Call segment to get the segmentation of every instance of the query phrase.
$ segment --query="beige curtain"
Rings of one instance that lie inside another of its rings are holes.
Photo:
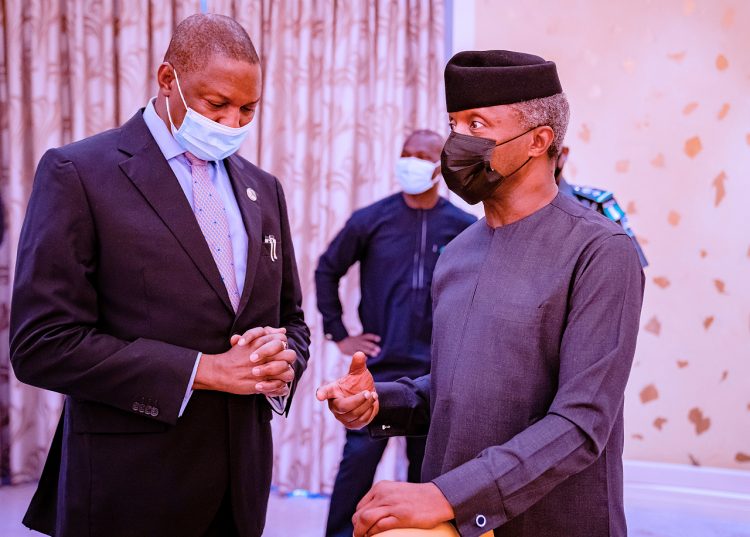
[[[314,400],[314,390],[323,380],[337,377],[348,364],[348,358],[339,355],[335,345],[323,341],[320,318],[316,310],[313,274],[319,256],[356,207],[361,207],[395,190],[392,171],[406,132],[419,128],[446,130],[442,84],[443,48],[443,3],[420,0],[335,2],[330,1],[268,2],[273,7],[264,13],[259,44],[266,68],[263,111],[260,118],[259,163],[282,178],[291,205],[296,251],[305,294],[305,310],[313,335],[311,366],[301,385],[288,421],[276,420],[276,459],[274,479],[282,490],[300,487],[318,492],[330,490],[340,458],[343,433],[324,406]],[[356,278],[351,278],[341,287],[347,313],[355,314],[358,295]],[[349,316],[349,328],[357,330],[356,318]]]
[[[344,433],[314,398],[314,388],[324,380],[338,376],[347,364],[333,345],[325,342],[316,308],[313,275],[318,256],[352,211],[396,190],[391,171],[406,133],[419,127],[446,131],[442,87],[443,45],[443,0],[238,0],[208,1],[208,11],[234,16],[248,30],[263,60],[264,94],[256,127],[241,153],[282,179],[288,199],[298,260],[305,296],[305,312],[313,333],[311,366],[300,386],[289,420],[275,420],[275,481],[283,491],[301,487],[316,492],[329,492],[339,459]],[[8,366],[8,315],[15,251],[36,164],[43,151],[121,124],[156,93],[154,77],[176,22],[200,9],[200,1],[113,0],[5,0],[0,11],[0,169],[7,235],[0,249],[0,464],[4,483],[34,479],[39,474],[60,408],[60,396],[19,385]],[[356,330],[357,277],[355,272],[341,285],[350,328]]]
[[[62,145],[118,125],[129,117],[155,92],[154,73],[168,42],[174,22],[199,8],[197,2],[163,2],[103,0],[97,1],[10,0],[2,2],[0,28],[0,160],[6,231],[0,254],[0,300],[2,304],[2,336],[0,340],[0,401],[2,424],[0,443],[3,482],[21,482],[38,477],[60,410],[61,396],[22,386],[13,376],[8,365],[8,310],[17,243],[36,164],[46,148]]]

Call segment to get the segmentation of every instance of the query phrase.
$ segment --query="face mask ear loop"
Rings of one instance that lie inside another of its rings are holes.
[[[188,108],[186,102],[184,98],[176,71],[176,69],[172,66],[175,79],[181,99],[186,110],[187,112]]]
[[[171,64],[168,64],[172,67],[175,80],[177,84],[179,94],[187,112],[188,108],[186,102],[182,93],[179,81],[177,77],[176,70]],[[167,110],[168,118],[173,131],[175,128],[174,123],[171,117],[171,113],[169,103],[169,97],[166,97]]]
[[[171,129],[172,131],[177,130],[174,128],[174,124],[172,120],[171,115],[169,103],[169,97],[165,97],[166,99],[166,107]]]
[[[496,142],[495,147],[500,146],[519,138],[532,131],[538,127],[532,127],[532,128],[510,139],[503,142],[497,143]],[[513,172],[509,175],[504,177],[507,178],[513,175],[522,168],[530,161],[532,157],[529,157],[526,161]],[[494,172],[495,170],[490,165],[490,169]]]
[[[532,128],[510,139],[495,144],[495,148],[501,145],[503,145],[521,137],[537,128],[538,127],[532,127]]]
[[[533,157],[528,157],[526,161],[522,164],[515,170],[512,173],[505,177],[506,179],[512,176],[523,168],[532,158]]]

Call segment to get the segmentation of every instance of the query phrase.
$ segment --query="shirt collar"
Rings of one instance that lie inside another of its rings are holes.
[[[155,98],[151,98],[143,113],[143,118],[148,128],[164,156],[167,161],[185,153],[186,150],[180,145],[171,133],[161,118],[157,114],[154,106]]]

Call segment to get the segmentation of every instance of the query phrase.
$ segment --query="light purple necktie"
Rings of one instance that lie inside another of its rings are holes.
[[[211,181],[208,168],[208,162],[198,158],[190,152],[184,152],[191,166],[194,213],[217,266],[235,312],[238,308],[240,298],[234,268],[232,244],[225,207],[217,190]]]

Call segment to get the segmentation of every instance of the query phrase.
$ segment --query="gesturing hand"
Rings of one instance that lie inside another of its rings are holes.
[[[379,408],[378,398],[373,377],[366,367],[366,357],[364,353],[358,352],[353,356],[348,374],[333,382],[320,386],[316,392],[317,399],[321,401],[327,401],[329,408],[336,418],[349,429],[359,429],[369,424],[377,415]]]

